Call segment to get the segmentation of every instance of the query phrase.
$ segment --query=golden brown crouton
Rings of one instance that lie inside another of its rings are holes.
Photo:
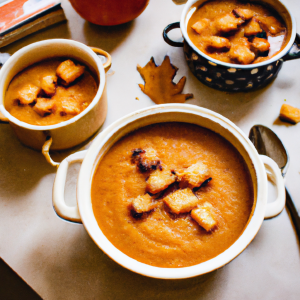
[[[157,201],[153,201],[150,195],[148,194],[146,194],[142,196],[138,196],[137,198],[133,199],[132,204],[133,209],[138,213],[141,213],[148,212],[157,207],[160,203]]]
[[[212,230],[216,227],[217,223],[216,219],[215,218],[213,210],[213,206],[208,202],[205,202],[203,205],[199,205],[197,208],[192,210],[191,213],[191,217],[202,227],[207,231],[211,231]]]
[[[19,100],[21,104],[25,105],[33,103],[37,98],[37,97],[41,90],[40,88],[32,84],[25,84],[27,85],[23,86],[21,90],[19,90],[18,95],[18,100]]]
[[[246,36],[250,36],[255,35],[262,32],[262,29],[259,24],[257,19],[255,18],[253,18],[249,23],[244,26],[244,35]]]
[[[73,61],[69,60],[66,60],[59,65],[56,71],[56,74],[62,79],[64,84],[67,85],[74,81],[84,73],[85,67],[81,65],[75,65]]]
[[[43,117],[47,114],[49,114],[55,111],[56,108],[55,101],[50,99],[44,98],[37,98],[37,101],[33,108],[33,110],[41,116]]]
[[[80,105],[77,101],[72,98],[65,98],[61,100],[60,111],[61,115],[71,114],[72,115],[76,115],[80,113],[81,112]]]
[[[192,25],[191,28],[195,30],[198,34],[201,34],[204,30],[204,29],[208,28],[210,24],[210,20],[208,19],[203,19],[199,21]]]
[[[300,122],[300,109],[294,107],[287,104],[283,104],[280,110],[280,118],[282,121],[286,121],[295,124],[299,122]]]
[[[225,32],[229,32],[229,31],[237,29],[239,25],[240,25],[245,22],[244,21],[243,19],[235,17],[233,14],[228,14],[224,16],[217,19],[214,23],[214,25],[218,31]]]
[[[252,40],[251,47],[251,48],[253,51],[262,52],[268,51],[270,47],[270,43],[265,39],[256,37]]]
[[[236,16],[242,18],[243,20],[247,20],[251,19],[254,15],[254,12],[252,10],[246,9],[236,8],[238,9],[234,9],[233,12]]]
[[[162,169],[164,170],[157,169],[156,171],[152,172],[148,179],[147,178],[146,186],[146,190],[152,194],[155,194],[165,189],[170,185],[175,182],[176,178],[176,177],[171,171],[167,169]]]
[[[262,27],[265,31],[269,31],[272,35],[275,35],[285,30],[285,28],[275,17],[271,16],[267,17],[259,17],[258,19]]]
[[[211,37],[204,37],[203,40],[206,44],[207,49],[208,48],[223,49],[225,48],[228,49],[232,46],[231,45],[228,39],[226,38],[214,36],[209,36]]]
[[[209,170],[206,165],[200,162],[196,162],[198,163],[192,165],[186,169],[180,170],[176,170],[177,180],[181,182],[181,186],[186,187],[188,187],[192,189],[196,187],[199,187],[203,182],[209,178],[210,178],[210,174]]]
[[[164,198],[163,200],[165,204],[169,207],[172,212],[176,214],[185,213],[189,212],[198,205],[199,201],[199,200],[194,194],[190,188],[188,188],[184,189],[178,190]]]
[[[255,58],[255,54],[251,51],[250,50],[250,42],[246,39],[248,38],[240,38],[233,44],[232,42],[231,47],[229,54],[231,58],[237,60],[239,63],[244,64],[249,64],[253,62]]]
[[[56,89],[57,77],[54,75],[49,75],[44,77],[43,77],[41,81],[41,87],[44,92],[49,96],[53,96],[55,93]]]
[[[141,172],[145,172],[153,170],[156,170],[157,168],[161,168],[161,163],[157,155],[157,153],[154,149],[150,148],[142,149],[138,148],[132,150],[132,162],[135,163],[140,170]]]

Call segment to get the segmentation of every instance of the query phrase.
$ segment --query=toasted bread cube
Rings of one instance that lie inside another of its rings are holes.
[[[163,200],[165,204],[169,207],[172,212],[176,214],[185,213],[189,212],[198,205],[199,201],[199,200],[194,194],[190,188],[185,188],[187,189],[182,189],[178,190],[164,198]]]
[[[245,22],[244,21],[243,19],[235,17],[233,14],[228,14],[224,16],[217,19],[214,24],[217,30],[223,32],[229,32],[229,31],[237,29],[239,25],[240,25]]]
[[[229,53],[230,57],[238,61],[239,63],[244,64],[249,64],[253,62],[255,58],[255,55],[250,49],[251,44],[250,43],[247,39],[248,38],[240,38],[235,41],[236,42],[231,44],[231,48]]]
[[[44,92],[49,96],[53,96],[55,94],[56,90],[57,77],[54,75],[49,75],[44,77],[43,77],[41,81],[41,87]]]
[[[300,122],[300,109],[294,107],[287,104],[283,104],[280,110],[280,118],[282,121],[286,121],[295,124],[299,122]]]
[[[132,204],[133,209],[138,213],[141,213],[148,212],[157,207],[160,203],[157,201],[153,201],[150,195],[148,194],[146,194],[142,196],[138,196],[137,198],[133,199]]]
[[[85,67],[80,65],[75,65],[73,61],[69,60],[66,60],[59,65],[56,71],[56,73],[64,82],[64,84],[68,85],[79,77],[84,73]]]
[[[208,202],[203,203],[205,204],[199,206],[191,211],[191,217],[202,227],[207,231],[211,231],[212,230],[217,226],[217,222],[215,218],[213,210],[213,206]]]
[[[264,57],[260,56],[258,57],[254,60],[252,64],[260,63],[261,62],[265,61],[269,59],[269,57]]]
[[[244,35],[246,36],[250,36],[255,35],[262,32],[262,29],[259,24],[257,19],[255,18],[253,18],[249,23],[244,26]]]
[[[206,47],[209,48],[222,49],[227,48],[225,49],[230,49],[231,45],[231,44],[227,38],[220,37],[214,36],[209,36],[211,37],[207,37],[203,38],[204,42],[206,43]]]
[[[171,171],[167,169],[162,169],[164,170],[157,169],[156,171],[152,172],[147,180],[146,185],[146,190],[152,194],[155,194],[165,189],[170,185],[175,182],[176,178],[176,177]]]
[[[56,107],[55,102],[55,100],[53,100],[45,98],[37,98],[37,101],[33,108],[33,110],[41,116],[43,117],[47,114],[50,114],[55,111]]]
[[[198,163],[192,165],[186,169],[176,171],[177,179],[179,181],[185,186],[187,186],[192,189],[196,187],[199,187],[203,182],[209,178],[210,178],[210,172],[206,165],[200,162],[196,162]]]
[[[143,149],[137,148],[139,149],[133,149],[132,152],[132,162],[136,164],[140,170],[141,172],[145,172],[153,170],[155,170],[160,167],[161,162],[157,155],[157,153],[154,149],[150,148]]]
[[[198,34],[201,34],[205,29],[209,27],[210,23],[210,20],[208,19],[203,19],[199,21],[192,25],[191,28],[195,30]]]
[[[285,28],[282,23],[278,21],[275,17],[271,16],[267,17],[261,17],[260,16],[259,21],[261,25],[265,31],[269,31],[272,35],[275,35],[285,30]]]
[[[41,90],[41,88],[36,86],[32,84],[26,84],[18,93],[18,100],[19,100],[21,104],[26,105],[33,103],[37,98],[37,97]]]
[[[265,52],[269,50],[270,46],[270,44],[266,39],[255,37],[252,41],[251,45],[251,49],[255,51],[261,52]]]
[[[61,100],[61,105],[60,109],[61,115],[71,114],[72,115],[76,115],[80,113],[81,112],[80,105],[77,101],[71,98],[63,98],[65,99]]]
[[[236,8],[238,9],[234,9],[233,12],[236,16],[242,18],[244,20],[249,20],[254,16],[254,12],[252,10],[246,9]]]

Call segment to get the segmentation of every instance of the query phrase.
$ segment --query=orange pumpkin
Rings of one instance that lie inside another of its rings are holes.
[[[89,0],[85,1],[81,0],[70,0],[73,7],[79,14],[83,18],[95,24],[108,26],[113,25],[123,24],[132,20],[139,16],[144,10],[148,4],[149,0]]]

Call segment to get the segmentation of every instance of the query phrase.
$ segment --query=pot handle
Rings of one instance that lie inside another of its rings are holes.
[[[282,61],[287,61],[295,59],[300,58],[300,35],[298,34],[296,34],[296,37],[292,47],[291,48],[287,54],[282,58],[284,60]]]
[[[261,160],[264,164],[268,177],[275,185],[277,189],[277,197],[275,201],[270,203],[267,203],[267,206],[264,219],[268,219],[274,217],[280,214],[284,208],[285,206],[285,202],[286,198],[285,193],[285,187],[284,180],[281,174],[281,172],[278,166],[275,162],[275,161],[268,157],[264,155],[260,155]]]
[[[69,156],[62,161],[58,168],[54,182],[53,189],[53,194],[52,198],[53,202],[53,207],[57,215],[63,219],[69,221],[78,223],[82,223],[81,219],[77,205],[72,207],[65,204],[64,193],[67,174],[68,169],[70,164],[77,162],[82,162],[86,154],[87,150],[83,151],[77,152]]]
[[[107,60],[106,61],[103,65],[103,66],[105,70],[106,73],[111,67],[112,61],[111,55],[105,51],[99,48],[95,47],[90,47],[95,53],[106,57]]]
[[[176,42],[170,39],[167,34],[168,34],[169,31],[174,30],[172,29],[180,28],[180,22],[174,22],[176,23],[172,23],[168,25],[167,25],[163,31],[163,37],[165,41],[165,42],[174,47],[183,47],[184,45],[184,43],[182,42]]]
[[[48,163],[50,163],[52,166],[57,167],[61,164],[60,163],[54,162],[50,156],[50,148],[52,144],[52,140],[53,141],[51,136],[48,136],[46,139],[46,140],[43,146],[42,147],[42,153],[46,159]]]

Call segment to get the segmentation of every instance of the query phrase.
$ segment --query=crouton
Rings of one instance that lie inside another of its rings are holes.
[[[286,121],[295,124],[299,122],[300,122],[300,109],[294,107],[287,104],[283,104],[280,110],[280,118],[282,121]]]
[[[81,65],[75,65],[73,61],[69,60],[66,60],[59,65],[56,71],[56,74],[63,80],[63,84],[65,85],[69,85],[71,83],[79,77],[84,73],[85,67]]]
[[[36,103],[33,107],[33,110],[41,116],[44,117],[45,115],[53,113],[55,110],[56,109],[55,100],[53,100],[45,98],[37,98],[37,102]]]
[[[203,182],[209,178],[210,178],[210,174],[209,170],[206,165],[200,162],[196,162],[198,163],[192,165],[186,169],[180,170],[176,170],[175,172],[177,176],[177,180],[180,181],[182,187],[188,187],[192,189],[196,187],[199,187]]]
[[[216,20],[214,23],[214,25],[218,31],[225,32],[229,32],[229,31],[237,29],[239,25],[240,25],[245,22],[244,21],[243,19],[235,17],[233,14],[228,14],[224,16],[217,19]]]
[[[138,196],[137,198],[133,199],[132,204],[133,209],[138,213],[141,213],[148,212],[159,206],[160,202],[158,201],[153,201],[150,195],[148,194],[146,194],[142,196]]]
[[[190,188],[188,188],[184,189],[178,190],[164,198],[163,200],[165,204],[169,207],[172,212],[176,214],[185,213],[189,212],[198,205],[199,201],[199,200],[194,194]]]
[[[203,203],[205,204],[200,205],[196,208],[191,211],[191,217],[202,227],[207,231],[211,231],[212,230],[217,226],[217,222],[214,215],[213,206],[208,202]]]
[[[63,115],[69,114],[74,115],[76,115],[80,113],[81,112],[80,105],[75,99],[71,98],[65,98],[61,100],[60,109],[60,114]]]
[[[255,35],[262,32],[263,31],[259,24],[257,19],[255,18],[253,18],[249,23],[244,26],[244,35],[246,36],[250,36]]]
[[[246,9],[237,8],[232,11],[234,14],[236,16],[243,19],[244,20],[249,20],[254,16],[254,12],[252,10]]]
[[[231,46],[231,44],[227,38],[219,37],[215,36],[211,36],[209,37],[204,37],[203,40],[205,42],[206,46],[206,48],[225,49],[229,49]]]
[[[49,96],[53,96],[55,94],[56,90],[57,77],[54,75],[49,75],[44,77],[43,77],[41,81],[41,87],[44,92]]]
[[[210,20],[208,19],[203,19],[199,21],[192,25],[191,28],[195,30],[198,34],[201,34],[205,29],[209,27],[210,23]]]
[[[132,162],[135,163],[141,172],[147,172],[152,170],[156,170],[157,168],[161,169],[161,163],[157,155],[157,153],[154,149],[150,148],[143,149],[137,148],[139,149],[133,149],[132,152]]]
[[[239,38],[236,42],[231,44],[231,48],[229,52],[229,54],[231,58],[237,60],[239,63],[244,64],[249,64],[253,62],[255,58],[255,55],[250,49],[251,44],[250,43],[247,39],[248,38]]]
[[[26,105],[33,103],[37,98],[37,97],[41,90],[41,88],[36,86],[32,84],[27,84],[21,88],[18,92],[18,100],[19,100],[21,104]]]
[[[269,50],[270,46],[270,44],[266,39],[255,37],[252,41],[251,45],[251,49],[255,52],[265,52]]]
[[[146,190],[152,194],[155,194],[165,189],[170,185],[176,181],[176,177],[171,171],[167,169],[163,169],[163,170],[158,169],[153,172],[150,175],[146,182]]]
[[[254,60],[252,64],[254,64],[262,62],[267,60],[270,58],[268,56],[264,57],[262,56],[257,57],[255,60]]]
[[[282,23],[278,21],[275,17],[271,16],[267,17],[259,17],[258,20],[260,24],[265,31],[269,31],[272,35],[275,35],[285,30],[285,28]]]

